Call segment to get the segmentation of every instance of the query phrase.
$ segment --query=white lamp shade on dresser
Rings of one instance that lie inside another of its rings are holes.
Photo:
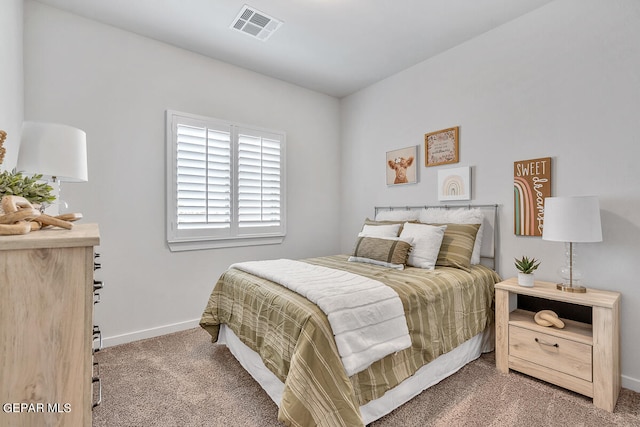
[[[65,125],[49,123],[31,122],[27,121],[23,123],[22,135],[17,164],[17,170],[35,174],[41,174],[46,179],[55,177],[58,181],[75,182],[84,182],[88,181],[86,133],[79,129]]]

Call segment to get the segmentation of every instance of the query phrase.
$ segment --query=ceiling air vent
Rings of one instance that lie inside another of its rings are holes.
[[[245,5],[233,22],[230,28],[237,30],[260,40],[265,41],[282,25],[282,22],[261,12],[256,9],[249,6]]]

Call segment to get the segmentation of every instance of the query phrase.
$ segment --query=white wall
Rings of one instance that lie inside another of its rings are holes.
[[[342,203],[342,250],[349,249],[364,217],[373,215],[374,205],[437,204],[436,187],[437,171],[446,167],[470,165],[473,173],[473,203],[500,203],[500,274],[505,277],[515,276],[514,257],[524,255],[534,256],[544,261],[536,277],[544,280],[557,281],[556,270],[563,261],[563,245],[529,237],[516,237],[513,233],[513,162],[547,156],[554,158],[552,195],[598,195],[601,203],[604,242],[580,245],[580,264],[589,286],[622,292],[622,369],[624,386],[640,391],[640,342],[637,331],[640,320],[640,289],[635,268],[640,256],[640,119],[640,3],[636,0],[557,0],[531,13],[389,78],[342,100],[343,182]],[[420,183],[391,189],[385,186],[385,151],[420,144]],[[455,165],[424,168],[423,149],[424,133],[460,125],[460,162]]]
[[[0,129],[8,133],[4,144],[6,155],[3,162],[0,166],[0,170],[11,170],[16,164],[24,111],[23,76],[23,0],[8,0],[3,2],[0,17],[0,27],[2,35],[0,39],[0,56],[2,64],[0,71]]]
[[[25,115],[26,119],[64,123],[85,130],[87,134],[89,159],[89,183],[62,185],[63,196],[75,210],[84,213],[85,222],[98,222],[101,229],[102,270],[97,273],[106,283],[95,313],[109,345],[195,325],[202,312],[217,278],[230,264],[241,260],[285,257],[292,258],[324,255],[338,252],[339,152],[339,100],[329,97],[64,12],[29,0],[25,5]],[[165,238],[165,108],[287,131],[288,234],[282,245],[172,253],[168,249]]]

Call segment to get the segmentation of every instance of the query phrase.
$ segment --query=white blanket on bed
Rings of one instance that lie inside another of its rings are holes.
[[[346,372],[350,376],[365,369],[374,362],[390,354],[410,347],[411,343],[402,303],[397,293],[390,287],[378,281],[344,271],[287,259],[255,261],[233,264],[230,268],[235,268],[278,283],[314,302],[327,316],[335,337],[336,344]]]

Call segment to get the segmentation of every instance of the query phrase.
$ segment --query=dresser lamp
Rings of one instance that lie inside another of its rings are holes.
[[[560,274],[563,280],[557,287],[560,291],[581,293],[586,292],[586,288],[580,285],[581,273],[574,267],[575,261],[575,243],[592,242],[602,242],[602,235],[599,202],[596,196],[574,196],[572,197],[553,197],[545,198],[544,207],[543,240],[565,242],[566,248],[566,265],[560,269]]]
[[[84,131],[69,126],[58,124],[26,121],[23,124],[21,141],[16,168],[18,171],[42,175],[43,179],[52,181],[56,190],[60,207],[65,208],[66,204],[60,197],[60,182],[88,182],[86,135]]]

